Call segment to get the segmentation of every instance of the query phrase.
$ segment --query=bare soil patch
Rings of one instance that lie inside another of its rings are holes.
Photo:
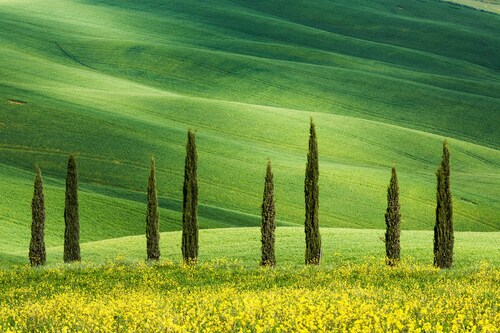
[[[8,102],[9,104],[20,105],[24,105],[28,103],[25,101],[13,99],[9,99]]]

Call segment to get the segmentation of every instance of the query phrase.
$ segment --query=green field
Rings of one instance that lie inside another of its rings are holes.
[[[212,1],[52,0],[0,0],[0,266],[27,262],[31,215],[30,209],[35,164],[40,165],[44,177],[47,213],[46,238],[50,262],[58,262],[63,239],[64,186],[67,157],[75,151],[79,164],[82,255],[100,260],[122,254],[137,259],[143,258],[141,241],[145,230],[146,190],[150,155],[155,155],[160,205],[160,227],[166,241],[180,229],[183,168],[188,127],[197,131],[200,203],[199,218],[201,229],[259,227],[266,159],[272,159],[275,181],[278,227],[301,227],[304,217],[303,185],[310,115],[316,123],[320,161],[320,227],[347,229],[346,233],[382,235],[390,168],[395,163],[399,174],[404,232],[413,230],[428,245],[419,251],[431,251],[430,231],[434,224],[436,170],[440,162],[442,141],[447,138],[450,144],[455,228],[465,236],[470,232],[486,232],[489,243],[499,243],[500,219],[500,36],[500,16],[437,0],[337,1]],[[201,245],[200,253],[206,260],[218,254]],[[303,254],[299,243],[296,252],[281,259],[291,262]],[[258,261],[249,253],[241,255],[244,261]],[[163,244],[165,254],[180,252]],[[258,250],[258,241],[245,251]],[[324,230],[334,238],[336,229]],[[107,250],[101,255],[99,243]]]
[[[385,256],[385,246],[383,242],[384,230],[365,229],[323,228],[321,232],[322,240],[322,264],[328,267],[333,267],[346,263],[361,264],[374,259],[383,260]],[[216,259],[224,259],[235,260],[249,267],[258,266],[261,257],[260,228],[225,228],[200,230],[200,262],[206,262]],[[457,232],[455,236],[454,267],[461,272],[468,268],[478,268],[482,261],[486,261],[495,267],[500,267],[500,257],[499,232]],[[144,235],[139,235],[85,243],[81,246],[82,258],[88,263],[102,263],[116,260],[128,262],[142,261],[146,259],[146,239]],[[278,266],[299,267],[304,264],[305,241],[303,227],[283,227],[276,230],[276,254]],[[402,258],[423,265],[433,265],[433,231],[416,231],[410,230],[402,232],[401,238]],[[181,231],[162,233],[160,241],[161,259],[178,263],[182,262],[181,249]],[[5,251],[8,260],[0,264],[0,268],[26,264],[27,250],[19,246]],[[63,262],[63,246],[47,247],[47,264],[56,265]]]

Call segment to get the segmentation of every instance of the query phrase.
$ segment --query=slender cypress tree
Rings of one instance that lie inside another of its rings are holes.
[[[267,166],[264,189],[262,207],[261,244],[262,258],[261,265],[266,266],[270,266],[272,267],[276,265],[275,252],[275,228],[276,230],[275,213],[274,186],[273,175],[270,161],[268,161]]]
[[[319,188],[318,181],[319,177],[318,154],[317,139],[316,137],[315,126],[311,117],[310,124],[309,151],[308,152],[305,176],[305,184],[304,188],[305,198],[305,227],[306,243],[305,262],[308,266],[310,264],[319,265],[321,260],[321,239],[319,231],[318,210],[319,212]]]
[[[443,154],[441,164],[436,174],[437,178],[437,190],[436,223],[434,229],[434,266],[441,268],[448,268],[452,267],[454,240],[453,219],[452,200],[450,185],[450,166],[448,145],[446,139],[443,144]]]
[[[64,262],[80,261],[81,259],[80,255],[79,232],[78,201],[78,187],[77,166],[75,156],[71,154],[68,163],[66,183],[66,193],[64,217],[65,219],[65,228],[64,251]]]
[[[195,264],[198,257],[198,229],[197,216],[198,196],[197,173],[197,157],[196,148],[195,135],[189,128],[188,135],[188,141],[186,147],[185,172],[183,190],[183,221],[182,244],[183,261],[188,264]]]
[[[393,165],[392,170],[392,174],[387,192],[387,208],[385,216],[386,227],[385,240],[387,264],[391,266],[396,265],[400,258],[400,225],[401,219],[399,199],[399,189],[397,176],[395,167]]]
[[[44,265],[46,261],[46,253],[44,239],[45,217],[45,210],[43,188],[43,181],[40,168],[36,166],[36,174],[34,184],[34,192],[31,205],[32,209],[31,241],[29,251],[29,256],[31,265],[34,266]]]
[[[147,260],[159,260],[160,256],[160,251],[159,242],[160,238],[159,227],[159,221],[158,200],[156,186],[155,167],[155,163],[153,158],[151,158],[150,165],[150,173],[148,182],[147,197],[147,206],[146,227],[147,249]]]

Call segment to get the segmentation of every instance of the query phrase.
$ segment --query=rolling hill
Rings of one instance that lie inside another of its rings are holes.
[[[30,207],[35,163],[41,167],[44,176],[47,213],[46,240],[48,247],[62,246],[65,169],[69,153],[77,153],[79,163],[81,232],[82,242],[95,242],[143,234],[149,157],[154,154],[156,160],[162,232],[180,230],[183,169],[187,128],[196,129],[199,161],[200,228],[258,227],[266,160],[274,163],[278,226],[300,226],[303,222],[303,182],[310,116],[316,121],[320,160],[320,221],[321,227],[383,229],[387,188],[392,164],[396,164],[400,181],[404,230],[431,230],[434,224],[435,194],[435,172],[440,161],[442,140],[448,139],[451,152],[455,223],[457,231],[500,231],[500,215],[500,16],[437,0],[337,1],[268,1],[210,0],[206,1],[58,0],[0,0],[0,257],[8,260],[28,248],[31,217]]]

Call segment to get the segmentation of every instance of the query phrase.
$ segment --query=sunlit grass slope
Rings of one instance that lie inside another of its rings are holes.
[[[197,130],[200,197],[200,224],[202,228],[257,226],[266,159],[271,158],[275,175],[278,225],[282,226],[303,224],[303,181],[310,115],[317,125],[320,160],[320,224],[326,227],[363,228],[383,228],[386,190],[392,164],[396,164],[400,177],[403,229],[431,229],[434,223],[435,173],[440,160],[442,140],[448,137],[452,156],[452,184],[457,231],[498,231],[500,227],[500,134],[498,130],[500,102],[500,16],[439,1],[211,1],[14,1],[0,0],[0,252],[28,245],[34,163],[40,165],[45,179],[47,202],[47,246],[61,246],[62,238],[65,167],[69,153],[77,152],[79,165],[82,242],[143,234],[145,227],[145,197],[149,155],[156,156],[162,231],[179,230],[186,134],[188,127]]]
[[[451,2],[456,3],[460,5],[466,6],[477,9],[487,11],[498,14],[500,14],[500,1],[496,0],[444,0]]]

